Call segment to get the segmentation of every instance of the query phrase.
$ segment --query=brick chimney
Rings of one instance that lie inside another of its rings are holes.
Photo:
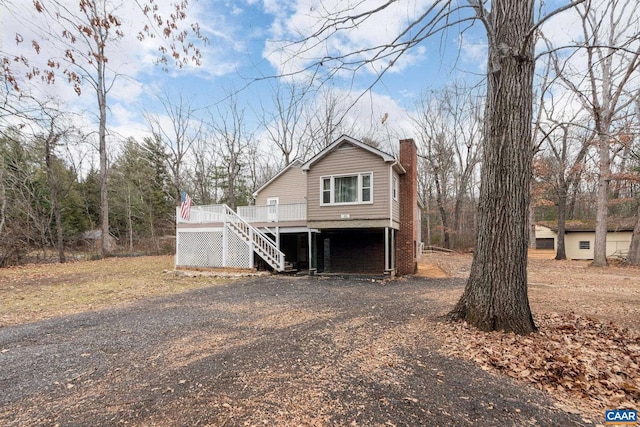
[[[399,275],[414,274],[417,270],[417,224],[418,213],[417,196],[417,148],[413,139],[400,140],[399,161],[406,171],[406,174],[400,176],[399,183],[400,228],[397,234],[396,249],[397,271]]]

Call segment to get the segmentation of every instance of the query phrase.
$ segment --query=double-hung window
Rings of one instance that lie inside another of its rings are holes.
[[[346,204],[372,203],[372,172],[335,176],[326,176],[321,178],[321,205]]]

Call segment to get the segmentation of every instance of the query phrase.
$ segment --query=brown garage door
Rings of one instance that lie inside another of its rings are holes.
[[[552,238],[537,238],[536,241],[536,249],[554,249],[554,239]]]

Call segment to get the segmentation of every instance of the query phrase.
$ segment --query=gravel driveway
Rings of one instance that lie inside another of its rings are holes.
[[[235,281],[162,298],[154,298],[115,309],[96,311],[29,324],[0,328],[0,426],[97,426],[101,425],[158,426],[331,425],[519,426],[534,425],[582,425],[581,418],[558,410],[546,395],[505,378],[492,375],[466,362],[444,357],[437,352],[438,341],[429,331],[446,308],[435,300],[439,289],[464,286],[460,279],[408,278],[383,283],[369,279],[318,278],[270,276]]]

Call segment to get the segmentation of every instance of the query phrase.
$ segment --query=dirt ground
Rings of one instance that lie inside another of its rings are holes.
[[[640,332],[640,268],[613,265],[603,268],[590,266],[590,261],[579,261],[575,260],[557,261],[553,259],[555,254],[551,251],[534,251],[530,252],[528,269],[529,279],[529,295],[532,312],[541,314],[562,313],[574,313],[582,316],[593,317],[612,322]],[[419,275],[425,277],[450,277],[468,279],[472,256],[468,254],[434,252],[424,255],[419,266]],[[443,304],[455,304],[460,295],[457,291],[452,290],[438,295]]]
[[[359,279],[265,276],[251,277],[174,274],[170,257],[115,259],[57,266],[30,266],[0,271],[0,425],[132,425],[137,426],[220,425],[459,425],[464,426],[601,425],[604,408],[627,407],[638,409],[640,386],[639,288],[640,270],[618,267],[595,269],[580,261],[555,262],[540,255],[529,263],[530,298],[540,332],[527,337],[479,332],[462,324],[443,323],[439,317],[450,309],[462,292],[472,259],[468,255],[427,254],[417,276],[385,282]]]

